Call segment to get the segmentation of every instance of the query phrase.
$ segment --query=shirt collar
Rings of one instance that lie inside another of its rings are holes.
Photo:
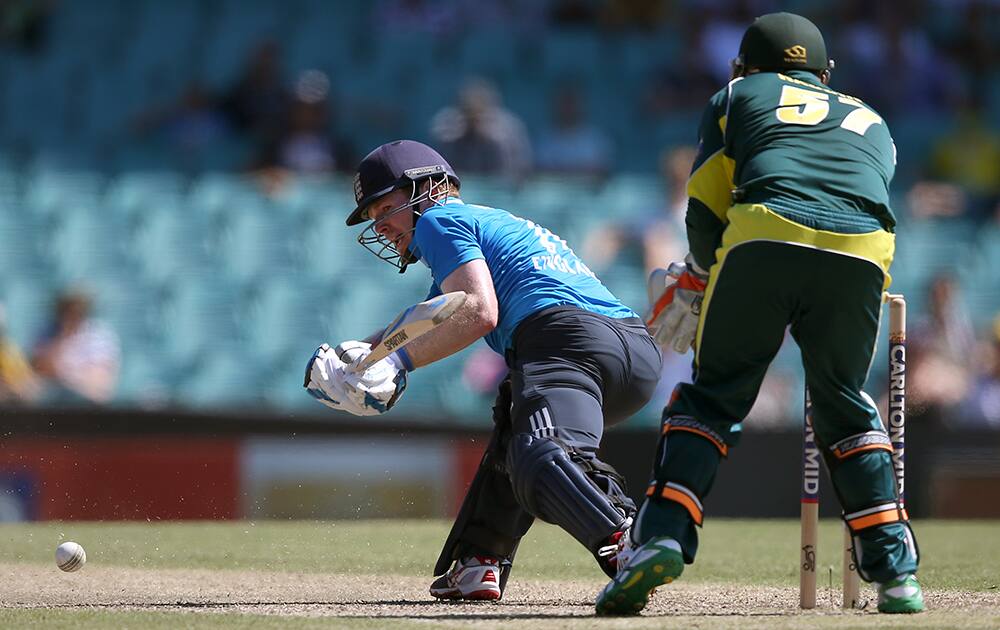
[[[811,72],[803,70],[785,70],[780,73],[798,80],[808,82],[822,87],[826,87],[817,75]]]

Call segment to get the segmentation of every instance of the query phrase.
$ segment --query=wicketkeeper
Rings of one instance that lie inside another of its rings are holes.
[[[370,222],[358,240],[380,258],[404,271],[418,261],[429,267],[433,281],[429,297],[460,290],[469,297],[448,321],[358,376],[346,367],[367,354],[371,340],[345,342],[336,348],[320,347],[307,367],[306,387],[326,405],[358,414],[381,413],[394,404],[406,383],[405,372],[451,355],[481,338],[505,359],[509,370],[493,409],[494,434],[435,569],[431,595],[448,599],[500,599],[519,541],[536,518],[559,525],[591,552],[609,577],[616,572],[617,541],[631,523],[636,509],[619,474],[596,456],[605,427],[622,421],[645,405],[657,384],[661,361],[659,351],[642,320],[610,293],[562,239],[539,225],[499,209],[465,203],[459,196],[460,180],[451,167],[433,148],[406,139],[379,146],[361,162],[353,183],[357,206],[346,220],[348,225]]]
[[[704,501],[712,486],[719,463],[740,440],[741,424],[754,402],[766,370],[781,345],[787,326],[800,348],[812,404],[816,440],[823,453],[854,541],[856,565],[862,578],[878,584],[880,612],[919,612],[924,605],[917,579],[918,551],[907,515],[898,499],[891,457],[891,445],[873,401],[863,390],[876,344],[883,292],[889,285],[896,219],[889,207],[888,186],[895,168],[895,148],[884,120],[861,100],[827,88],[833,66],[818,28],[802,16],[780,12],[757,18],[742,39],[731,82],[711,98],[700,125],[700,147],[688,185],[689,203],[686,219],[690,251],[686,259],[650,276],[651,311],[647,321],[658,342],[679,352],[695,347],[694,383],[678,385],[663,414],[662,431],[647,497],[628,536],[622,537],[618,574],[597,597],[598,614],[634,614],[644,607],[653,589],[678,577],[696,555]]]

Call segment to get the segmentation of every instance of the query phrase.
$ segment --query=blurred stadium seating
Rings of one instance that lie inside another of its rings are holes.
[[[404,305],[422,298],[429,282],[418,267],[401,276],[363,250],[343,224],[344,211],[350,206],[350,180],[339,178],[318,190],[300,191],[284,200],[269,200],[245,190],[231,177],[208,174],[185,183],[159,172],[126,172],[98,185],[89,177],[64,179],[60,173],[44,172],[23,176],[24,195],[5,201],[0,217],[0,237],[4,242],[0,283],[14,339],[28,345],[54,289],[63,283],[81,282],[95,291],[99,313],[123,336],[125,376],[117,394],[120,404],[156,399],[196,405],[266,402],[284,405],[310,401],[299,394],[302,358],[320,341],[364,336]],[[986,325],[1000,306],[1000,229],[976,231],[971,223],[924,221],[901,227],[894,288],[907,294],[915,312],[923,308],[923,286],[932,274],[948,268],[960,274],[976,325]],[[470,177],[466,197],[510,208],[578,243],[582,227],[592,227],[630,207],[655,204],[657,183],[654,177],[624,174],[595,191],[555,179],[530,181],[519,191]],[[626,260],[604,271],[602,279],[634,309],[644,308],[644,271]],[[410,409],[420,400],[423,412],[469,407],[450,388],[432,387],[418,395],[414,387]],[[414,377],[426,382],[432,372],[445,383],[458,368],[445,365]],[[269,378],[293,368],[295,378]],[[618,189],[635,192],[634,198],[618,196]]]
[[[485,28],[431,44],[415,33],[382,37],[373,51],[369,1],[104,0],[94,3],[62,2],[51,16],[50,46],[32,55],[0,48],[0,289],[13,338],[29,347],[55,288],[80,281],[94,290],[98,311],[123,337],[123,370],[116,405],[267,406],[287,410],[313,407],[301,390],[301,370],[311,350],[322,341],[365,336],[404,306],[423,297],[429,283],[418,268],[400,276],[359,247],[342,221],[353,202],[349,177],[294,181],[280,195],[264,196],[258,183],[233,171],[245,164],[246,146],[225,142],[194,162],[177,159],[152,140],[129,136],[129,121],[151,103],[173,98],[192,80],[220,90],[234,82],[251,47],[266,37],[282,42],[288,72],[317,66],[330,74],[334,93],[350,106],[406,101],[399,134],[426,139],[429,116],[452,95],[462,76],[485,73],[501,86],[507,104],[535,132],[545,124],[547,87],[568,75],[585,82],[591,111],[618,143],[619,171],[598,185],[551,177],[533,177],[519,187],[485,177],[463,176],[467,200],[503,207],[552,229],[579,248],[585,234],[609,220],[626,219],[655,207],[662,193],[655,158],[662,147],[695,140],[698,113],[684,111],[649,126],[633,118],[621,95],[638,93],[656,62],[679,54],[676,27],[636,36],[575,30],[512,40],[509,30]],[[975,325],[985,327],[1000,310],[1000,226],[980,230],[972,219],[909,220],[902,204],[894,289],[905,292],[919,314],[928,277],[947,268],[959,275]],[[455,385],[461,358],[414,373],[406,414],[456,422],[484,423],[490,404]],[[924,154],[939,127],[902,114],[892,126],[902,155],[898,190],[904,190],[919,173],[911,156]],[[632,308],[644,309],[644,271],[626,260],[607,270],[602,277]],[[387,140],[385,129],[361,119],[347,126],[352,142],[364,149]],[[986,96],[994,119],[1000,111],[1000,78],[995,73]]]

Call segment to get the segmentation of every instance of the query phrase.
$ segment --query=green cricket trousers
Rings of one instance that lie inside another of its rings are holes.
[[[663,413],[663,424],[653,474],[632,537],[640,543],[657,536],[669,536],[680,542],[687,563],[693,562],[698,547],[697,528],[703,520],[702,500],[709,494],[720,461],[738,444],[742,423],[754,403],[765,374],[789,329],[800,349],[811,401],[815,435],[855,540],[856,562],[863,579],[882,582],[916,570],[919,553],[904,508],[899,504],[891,458],[891,444],[872,399],[863,391],[878,339],[883,290],[888,286],[888,268],[893,252],[893,235],[888,233],[842,234],[813,230],[784,219],[761,204],[731,207],[728,224],[710,274],[697,335],[693,384],[679,384]]]

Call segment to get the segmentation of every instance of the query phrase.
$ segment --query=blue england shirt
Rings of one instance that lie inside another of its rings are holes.
[[[529,315],[551,306],[567,305],[614,318],[636,317],[635,313],[620,302],[575,254],[565,241],[543,227],[500,209],[465,203],[458,198],[449,198],[445,203],[430,208],[418,219],[410,251],[431,269],[433,282],[428,298],[441,294],[440,283],[461,265],[476,259],[484,259],[491,273],[499,306],[499,323],[485,338],[489,346],[501,355],[512,346],[512,336],[518,324]]]

